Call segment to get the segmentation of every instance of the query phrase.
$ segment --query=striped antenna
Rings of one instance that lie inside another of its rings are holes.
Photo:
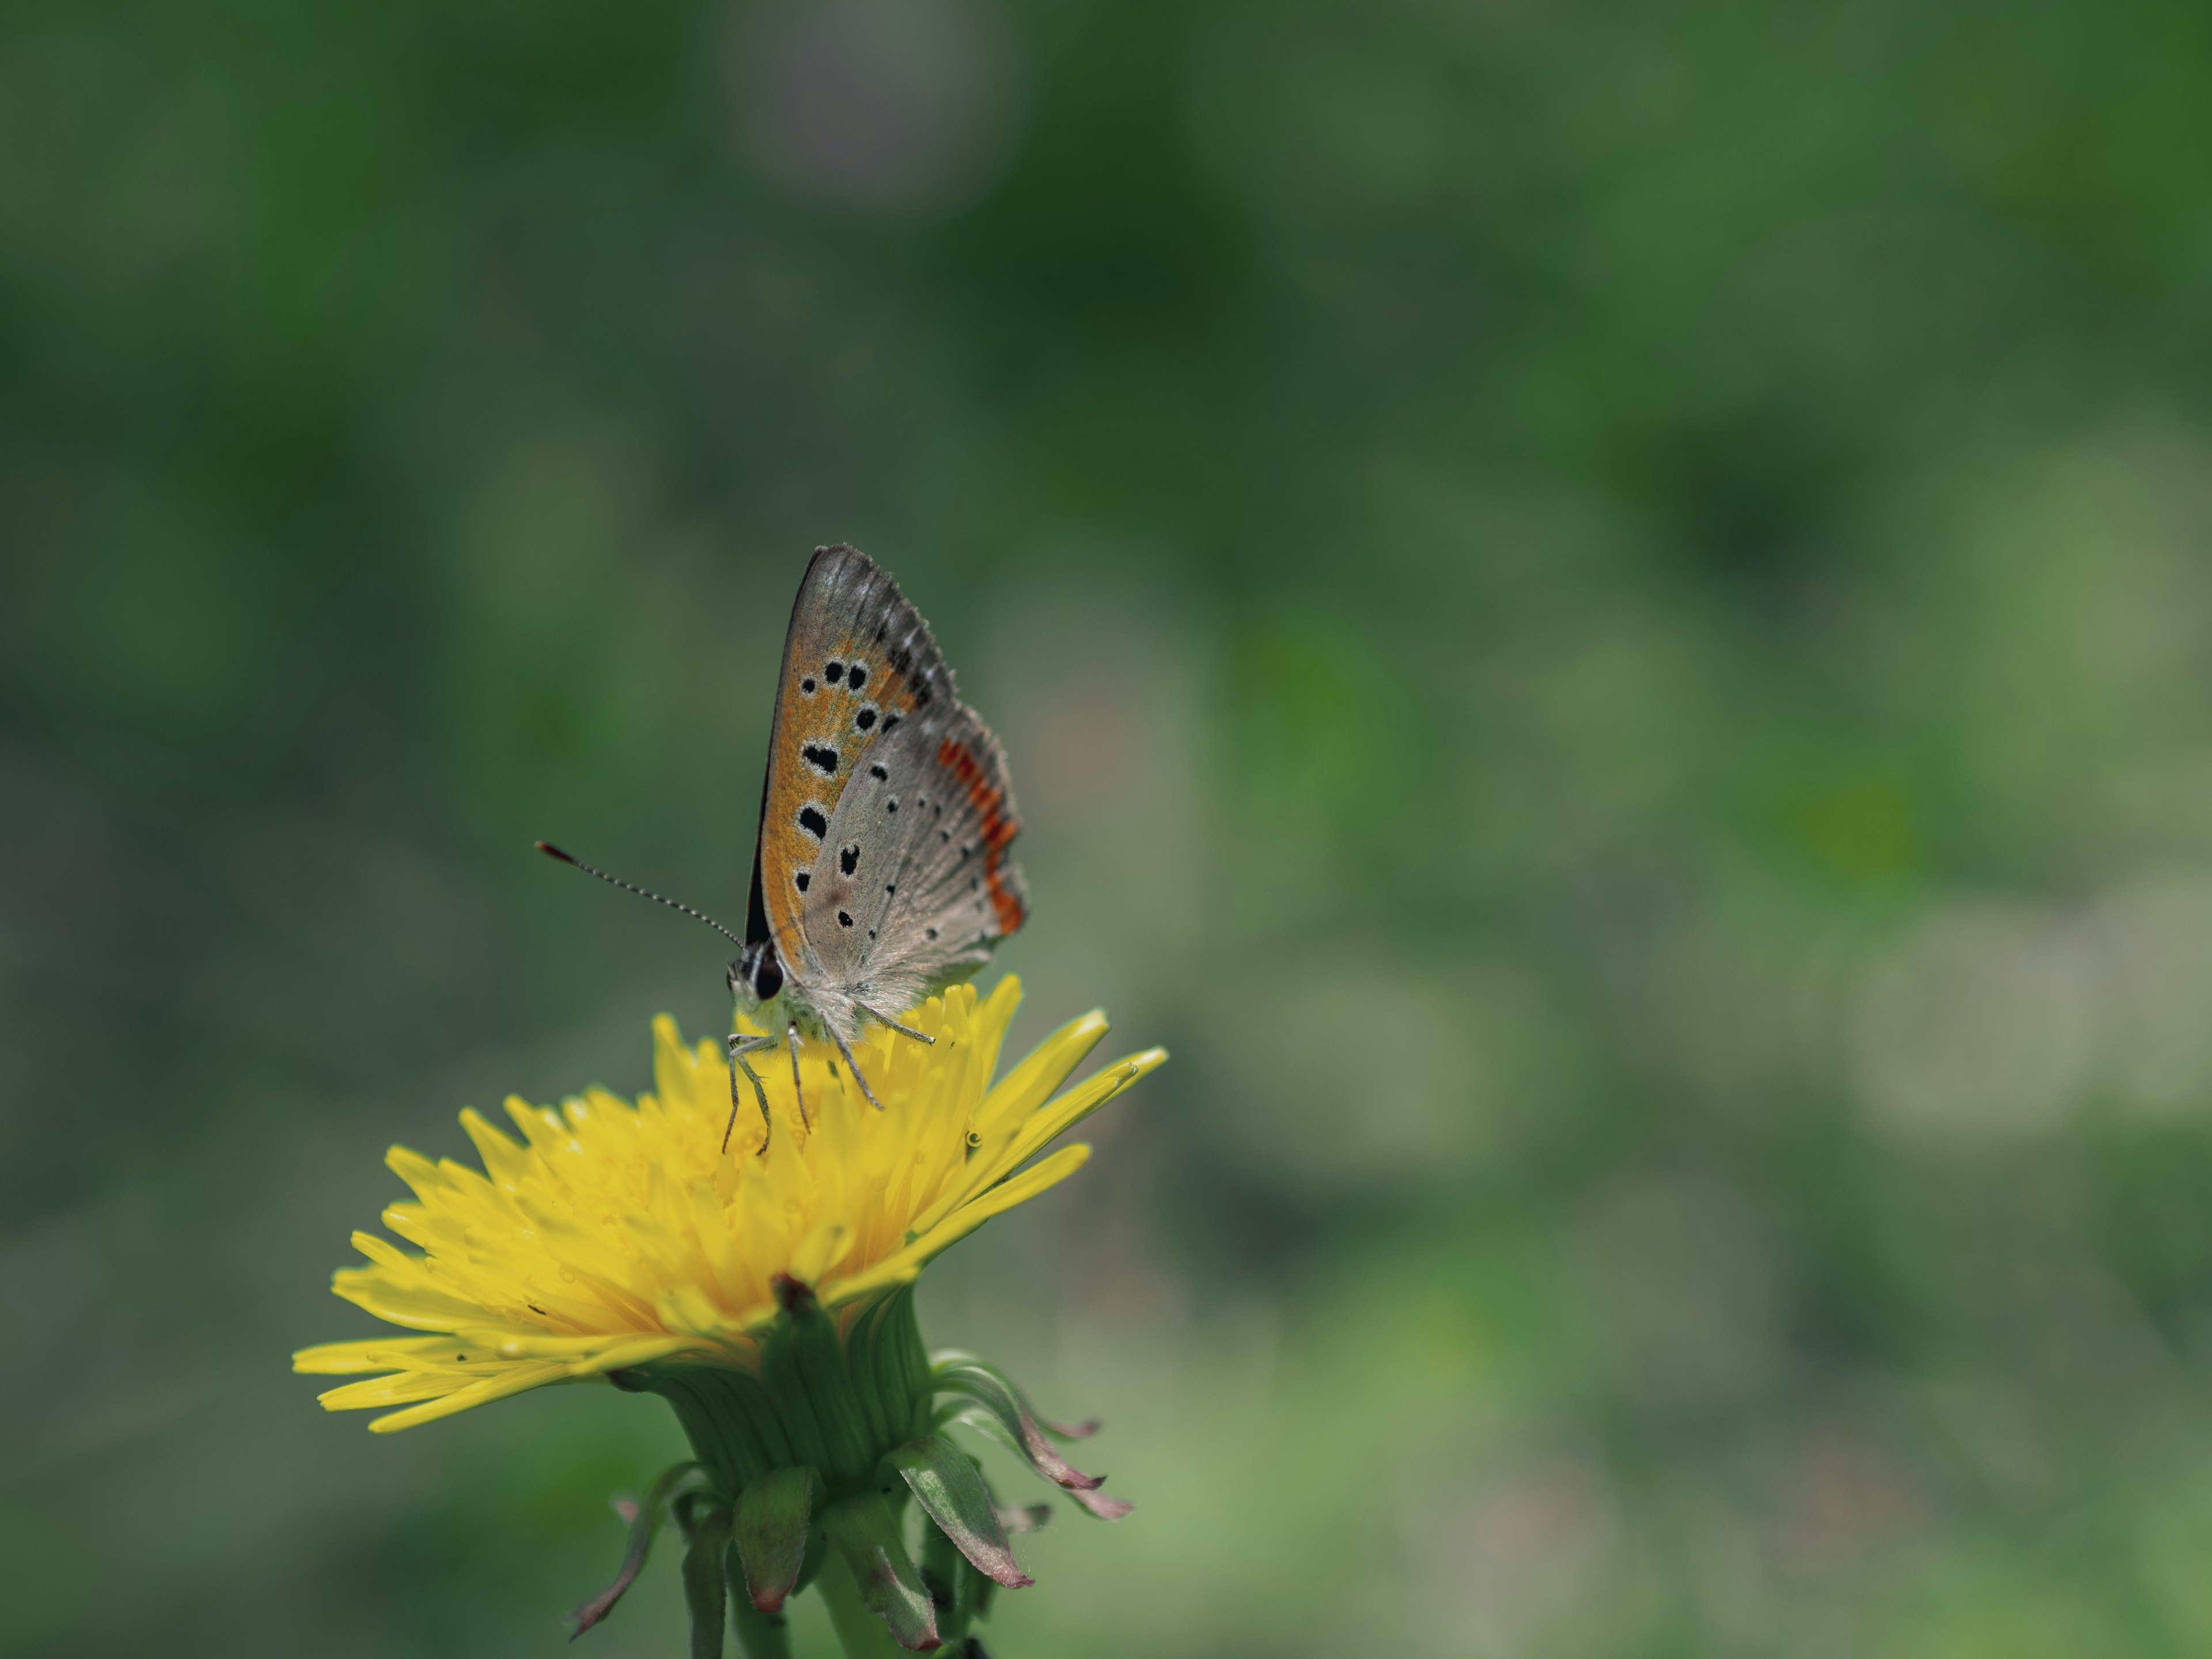
[[[746,942],[713,918],[690,907],[622,879],[587,864],[542,839],[534,843],[537,849],[552,858],[577,868],[617,887],[679,911],[714,928],[743,948]]]

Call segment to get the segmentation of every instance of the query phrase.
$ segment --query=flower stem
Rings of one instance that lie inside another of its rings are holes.
[[[838,1552],[832,1550],[824,1559],[815,1583],[830,1610],[831,1620],[847,1659],[898,1659],[905,1651],[892,1636],[884,1620],[865,1605],[859,1584]]]
[[[732,1574],[731,1610],[739,1659],[790,1659],[791,1649],[787,1620],[782,1613],[763,1613],[754,1609],[745,1589],[741,1570]]]

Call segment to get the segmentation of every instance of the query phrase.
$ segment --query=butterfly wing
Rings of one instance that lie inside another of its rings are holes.
[[[978,717],[963,704],[928,628],[888,575],[859,550],[843,545],[817,550],[801,585],[786,641],[757,860],[757,891],[781,961],[805,1000],[834,1018],[854,1000],[905,1007],[928,981],[986,959],[991,941],[1019,927],[1027,908],[1019,872],[1005,856],[1018,827],[1000,749]]]
[[[1028,909],[1024,884],[1007,851],[1019,828],[1001,749],[974,712],[954,700],[933,718],[928,712],[883,739],[849,787],[832,822],[823,884],[808,904],[807,928],[829,981],[854,999],[887,1012],[909,1006],[928,985],[982,963],[998,939],[1019,929]]]

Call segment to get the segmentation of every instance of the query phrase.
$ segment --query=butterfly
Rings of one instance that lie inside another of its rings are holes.
[[[742,946],[727,969],[727,986],[740,1011],[760,1016],[769,1033],[730,1035],[733,1127],[742,1071],[768,1122],[767,1094],[748,1056],[787,1042],[797,1091],[801,1033],[831,1040],[869,1103],[883,1109],[854,1060],[851,1044],[867,1019],[923,1042],[933,1041],[896,1018],[929,992],[973,973],[1029,914],[1025,884],[1007,852],[1020,828],[1002,748],[988,726],[961,699],[930,629],[888,574],[857,549],[841,544],[816,549],[798,590],[781,656],[743,939],[699,912],[606,874],[542,842],[539,850],[713,925]]]

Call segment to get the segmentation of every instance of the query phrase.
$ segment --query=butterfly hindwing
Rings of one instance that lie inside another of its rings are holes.
[[[932,981],[986,960],[992,942],[1018,929],[1027,911],[1020,871],[1006,855],[1018,826],[1000,745],[972,711],[956,702],[939,717],[925,716],[879,744],[842,800],[829,837],[831,856],[819,900],[808,906],[808,934],[830,980],[851,985],[860,1000],[905,1006]]]

